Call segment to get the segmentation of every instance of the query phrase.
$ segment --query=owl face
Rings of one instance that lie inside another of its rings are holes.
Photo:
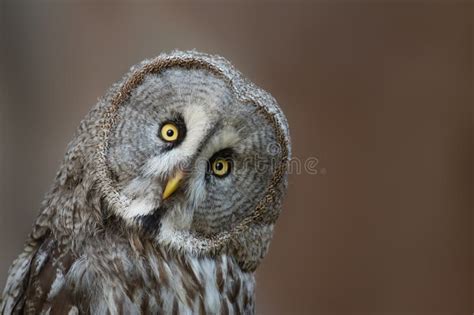
[[[273,150],[278,144],[274,129],[254,104],[239,100],[226,81],[205,69],[170,68],[158,73],[149,74],[144,77],[143,82],[134,89],[125,103],[117,111],[116,123],[111,131],[106,159],[115,188],[128,203],[117,214],[131,224],[154,234],[172,235],[171,231],[184,231],[204,235],[210,235],[229,230],[237,224],[255,208],[257,202],[263,198],[279,158]]]

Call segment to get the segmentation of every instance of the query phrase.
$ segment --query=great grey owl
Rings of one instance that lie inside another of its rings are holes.
[[[143,62],[135,66],[99,101],[82,122],[68,148],[53,185],[46,197],[23,252],[15,261],[10,269],[1,304],[2,314],[20,313],[33,314],[250,314],[255,312],[255,285],[254,272],[267,251],[287,185],[287,170],[290,157],[290,141],[286,119],[273,97],[247,80],[224,58],[191,51],[185,52],[175,51]]]

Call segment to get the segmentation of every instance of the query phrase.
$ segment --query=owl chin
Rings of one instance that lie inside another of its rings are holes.
[[[192,213],[189,208],[185,206],[185,194],[184,187],[179,187],[174,191],[172,195],[167,196],[167,198],[162,198],[156,202],[157,206],[143,215],[139,215],[134,218],[134,223],[138,223],[139,229],[152,238],[157,237],[165,221],[167,225],[170,225],[174,228],[181,230],[185,230],[189,229],[190,221]]]
[[[124,202],[124,206],[116,209],[115,213],[127,223],[132,226],[143,217],[155,216],[158,211],[162,216],[165,211],[160,209],[170,208],[173,204],[177,204],[184,193],[185,172],[178,169],[170,174],[172,175],[163,180],[160,175],[144,176],[138,176],[129,181],[122,190],[120,194],[121,198]]]
[[[153,210],[151,214],[139,216],[137,219],[139,223],[139,225],[145,233],[153,237],[157,235],[159,232],[162,216],[167,212],[167,208],[164,206],[160,206],[160,207]]]

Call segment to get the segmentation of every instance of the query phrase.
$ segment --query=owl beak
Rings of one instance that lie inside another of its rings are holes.
[[[179,170],[173,177],[169,178],[166,185],[162,196],[163,200],[167,199],[170,196],[177,190],[181,181],[184,176],[184,175],[183,171]]]

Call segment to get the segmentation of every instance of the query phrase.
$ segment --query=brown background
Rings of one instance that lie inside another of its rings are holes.
[[[123,2],[116,4],[43,2],[39,4],[0,2],[0,176],[0,283],[4,283],[8,266],[21,249],[43,196],[51,182],[68,142],[79,122],[99,96],[134,63],[163,51],[192,48],[225,56],[251,79],[272,93],[282,105],[290,122],[295,158],[304,159],[313,156],[319,158],[318,175],[292,174],[285,207],[270,252],[258,272],[258,314],[470,314],[473,310],[472,272],[473,116],[473,49],[473,3],[468,1],[380,2],[373,1],[263,2],[227,1],[169,2],[159,4]]]

